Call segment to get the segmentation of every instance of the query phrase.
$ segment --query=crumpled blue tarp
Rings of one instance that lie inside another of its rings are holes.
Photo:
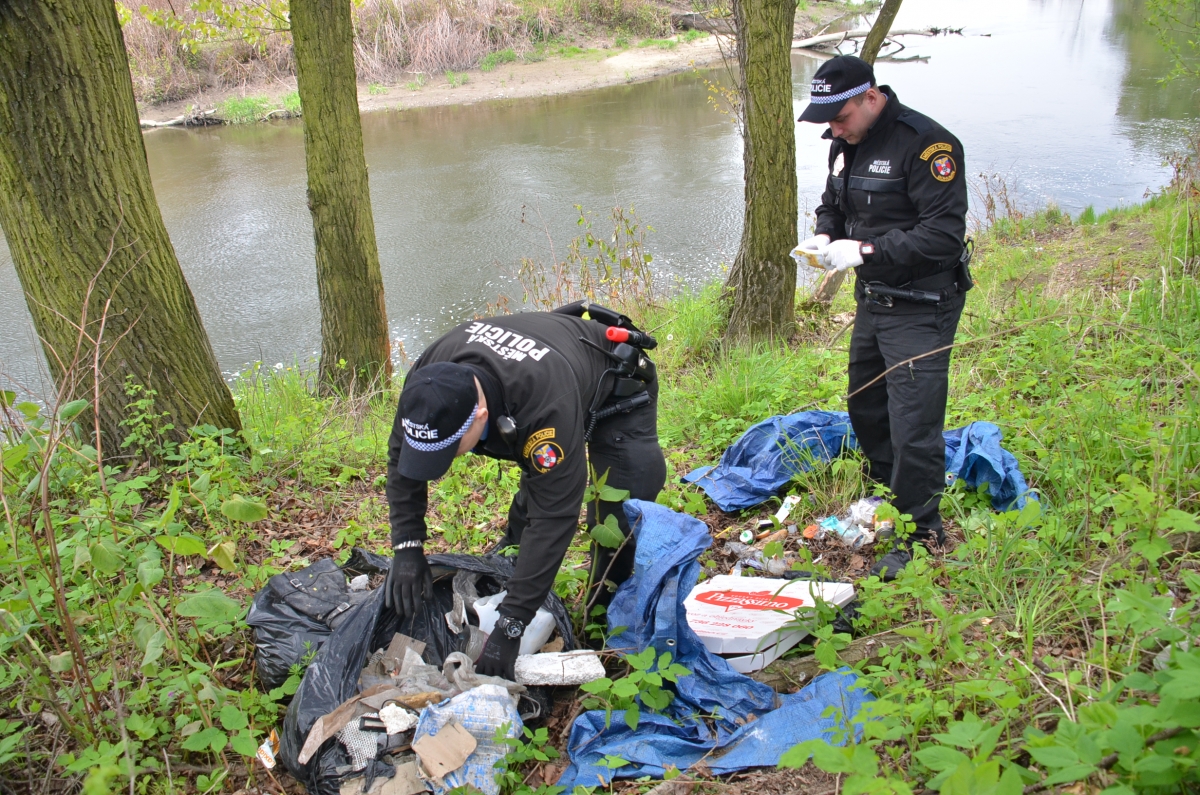
[[[682,770],[700,761],[714,773],[722,774],[751,767],[774,766],[785,751],[801,742],[823,736],[829,739],[835,726],[843,726],[871,696],[852,688],[857,679],[851,672],[825,673],[798,693],[784,696],[732,669],[725,660],[709,652],[688,625],[683,600],[698,581],[700,553],[711,544],[708,529],[702,522],[653,503],[631,499],[624,506],[637,542],[634,575],[618,589],[608,611],[608,626],[627,628],[608,643],[611,649],[638,651],[652,645],[659,654],[670,651],[675,659],[694,673],[679,679],[676,697],[663,716],[642,711],[637,731],[630,731],[621,712],[614,712],[606,729],[604,711],[591,711],[579,717],[572,728],[567,749],[571,764],[557,782],[570,793],[577,786],[607,785],[611,777],[661,777],[668,764]],[[630,763],[611,772],[598,763],[608,754]],[[844,718],[821,717],[830,704],[840,707]],[[696,715],[716,715],[714,733]]]
[[[809,470],[815,462],[831,460],[843,451],[857,449],[857,442],[846,412],[809,411],[785,416],[774,416],[754,425],[726,450],[716,466],[701,467],[684,476],[683,480],[698,485],[724,511],[738,510],[756,505],[778,495],[779,490],[798,473]],[[1021,509],[1032,495],[1013,455],[1001,447],[1002,432],[994,423],[974,422],[963,428],[944,432],[947,474],[966,482],[972,489],[987,482],[993,506],[998,510]]]

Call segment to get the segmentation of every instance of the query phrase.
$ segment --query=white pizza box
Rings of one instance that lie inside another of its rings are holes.
[[[787,632],[779,642],[754,654],[737,655],[725,654],[719,655],[728,662],[735,671],[746,674],[761,670],[800,642],[806,635],[802,632]]]
[[[813,621],[812,617],[796,613],[803,608],[814,608],[817,598],[842,608],[856,596],[851,584],[722,575],[718,575],[696,585],[684,601],[688,624],[711,652],[726,655],[734,654],[766,657],[773,653],[772,660],[810,634],[805,626]]]

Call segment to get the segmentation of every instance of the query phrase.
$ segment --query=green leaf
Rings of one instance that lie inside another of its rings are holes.
[[[932,770],[939,772],[953,769],[963,762],[969,760],[965,754],[953,748],[942,746],[926,746],[915,752],[914,756],[921,762]]]
[[[111,575],[121,569],[122,563],[119,550],[111,540],[105,539],[91,546],[89,550],[90,560],[93,567],[98,573]]]
[[[196,593],[179,603],[175,610],[176,614],[181,616],[204,619],[221,622],[227,622],[235,620],[242,610],[242,605],[215,589],[210,589]]]
[[[2,390],[0,393],[0,406],[8,407],[13,405],[16,398],[16,394],[15,391],[7,390]]]
[[[158,561],[145,560],[138,564],[137,574],[138,580],[147,591],[151,590],[154,586],[161,582],[165,575],[165,573]]]
[[[185,750],[196,751],[205,751],[210,749],[217,754],[224,749],[228,741],[226,733],[214,727],[208,727],[190,736],[183,742],[182,746]]]
[[[17,411],[21,412],[27,420],[33,420],[39,415],[40,408],[37,404],[29,401],[24,401],[13,406]]]
[[[236,545],[231,541],[225,541],[214,546],[208,553],[209,557],[223,570],[228,571],[235,571],[237,567],[235,559],[236,551]]]
[[[58,410],[58,418],[59,422],[64,423],[68,422],[89,406],[89,401],[85,399],[78,399],[65,404]]]
[[[256,755],[259,743],[249,731],[243,731],[232,738],[230,744],[234,751],[244,756],[253,757]]]
[[[585,692],[596,694],[607,692],[611,689],[613,682],[609,677],[603,677],[602,678],[582,684],[579,688]]]
[[[168,551],[180,556],[204,555],[207,551],[204,542],[196,536],[188,534],[184,534],[177,536],[156,536],[156,541]]]
[[[147,642],[144,656],[141,665],[142,672],[147,673],[147,667],[151,666],[161,658],[167,642],[167,635],[164,630],[159,629],[151,636]]]
[[[248,499],[239,495],[235,495],[222,503],[221,513],[234,522],[252,523],[264,519],[268,514],[267,506],[261,502]]]
[[[27,455],[30,447],[26,444],[18,444],[3,451],[2,459],[1,460],[4,467],[11,467],[22,461]]]
[[[632,731],[636,731],[638,727],[640,719],[640,710],[636,703],[625,710],[624,718],[626,723]]]
[[[1073,782],[1084,778],[1089,775],[1096,769],[1094,765],[1080,764],[1076,764],[1057,771],[1042,782],[1047,787],[1058,784]]]
[[[1046,747],[1036,748],[1028,748],[1027,750],[1031,757],[1042,766],[1055,770],[1077,765],[1081,762],[1073,749],[1058,745]]]
[[[606,485],[599,488],[599,500],[606,502],[622,502],[628,499],[631,493],[627,490],[614,488]]]
[[[619,528],[609,524],[607,522],[596,524],[589,532],[590,537],[600,546],[612,549],[619,548],[625,539]],[[610,519],[616,515],[610,515]]]
[[[612,686],[611,691],[613,695],[619,698],[631,698],[637,695],[639,691],[638,685],[626,678],[615,681]]]
[[[634,654],[630,654],[626,656],[626,662],[634,669],[638,671],[644,671],[649,669],[654,664],[656,656],[656,650],[652,647],[648,647],[641,652]]]
[[[51,655],[47,658],[52,672],[59,673],[63,673],[72,669],[73,665],[73,655],[71,651],[66,651],[59,654]]]
[[[246,728],[249,724],[246,714],[240,709],[232,704],[227,704],[220,710],[220,722],[225,729],[231,731],[235,731]]]

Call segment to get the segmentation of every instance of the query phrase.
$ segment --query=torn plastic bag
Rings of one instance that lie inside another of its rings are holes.
[[[349,764],[345,749],[335,740],[327,740],[305,765],[298,761],[299,753],[315,721],[358,693],[360,673],[372,651],[388,647],[396,631],[427,644],[422,656],[427,664],[442,666],[447,656],[462,649],[470,638],[469,626],[456,636],[450,629],[446,616],[454,607],[453,579],[457,571],[464,570],[480,574],[474,585],[482,596],[500,592],[513,572],[512,560],[492,555],[481,557],[457,554],[428,555],[434,578],[434,593],[417,614],[401,619],[394,612],[385,608],[382,587],[369,591],[366,601],[348,611],[342,623],[329,635],[312,661],[286,713],[280,743],[280,759],[291,774],[314,795],[336,795],[339,791],[339,767]],[[392,559],[355,549],[342,571],[357,574],[385,573]],[[566,651],[577,648],[566,608],[557,596],[550,594],[544,606],[553,616]],[[534,687],[528,695],[540,698]],[[546,699],[543,690],[539,703]]]
[[[717,466],[700,467],[683,477],[684,481],[698,485],[723,511],[735,511],[759,504],[773,497],[798,473],[810,470],[814,463],[828,461],[847,450],[857,449],[857,442],[846,412],[809,411],[785,416],[774,416],[754,425],[723,453]],[[971,489],[987,482],[995,510],[1021,509],[1029,498],[1037,499],[1028,489],[1015,457],[1000,446],[1002,435],[997,426],[989,422],[974,422],[963,428],[944,432],[947,480],[963,479]]]
[[[246,621],[255,631],[256,674],[268,690],[281,686],[288,677],[292,666],[301,662],[304,656],[318,649],[354,606],[366,600],[369,594],[364,591],[350,591],[345,574],[332,559],[324,559],[300,571],[275,575],[255,597]]]
[[[684,600],[698,581],[700,555],[712,543],[706,525],[698,520],[650,502],[630,500],[624,506],[637,543],[634,575],[619,587],[608,610],[609,627],[626,626],[625,631],[610,640],[609,649],[640,651],[652,645],[660,655],[667,652],[693,673],[678,680],[675,698],[662,715],[642,711],[637,731],[631,731],[620,713],[613,713],[607,728],[604,711],[591,711],[579,717],[572,728],[567,749],[571,763],[557,783],[571,793],[576,786],[605,786],[614,774],[619,778],[661,777],[669,764],[683,770],[700,761],[716,774],[777,764],[783,752],[800,742],[822,736],[831,740],[839,718],[822,716],[827,708],[835,705],[849,719],[872,696],[853,687],[856,676],[840,672],[820,676],[798,693],[781,697],[768,687],[734,671],[727,661],[709,652],[687,623]],[[612,771],[600,763],[609,754],[631,763]],[[714,716],[715,732],[696,716]]]
[[[441,782],[433,781],[435,794],[440,795],[458,787],[468,786],[486,795],[498,795],[499,787],[495,779],[495,763],[508,752],[510,746],[495,740],[497,730],[507,725],[506,737],[512,738],[521,736],[523,724],[506,689],[498,684],[483,684],[437,705],[430,705],[422,711],[413,739],[414,746],[425,736],[435,735],[452,718],[475,738],[477,745],[461,767],[447,774]]]

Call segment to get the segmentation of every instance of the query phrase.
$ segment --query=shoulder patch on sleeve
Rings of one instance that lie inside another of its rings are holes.
[[[933,158],[930,165],[931,172],[934,178],[941,182],[949,182],[953,180],[957,172],[957,167],[955,162],[949,154],[940,154]]]
[[[949,143],[940,142],[931,145],[922,152],[919,158],[924,161],[928,160],[931,156],[938,152],[948,152],[952,151],[952,147]]]
[[[552,441],[546,441],[538,444],[532,448],[529,458],[531,464],[535,470],[541,473],[545,473],[563,461],[564,456],[561,447]]]
[[[529,457],[534,448],[539,442],[554,439],[556,435],[556,429],[552,427],[540,429],[529,435],[524,446],[522,453],[522,457]]]
[[[904,123],[913,129],[919,134],[923,134],[934,129],[934,124],[932,120],[925,116],[911,109],[907,109],[897,117],[897,121]]]

